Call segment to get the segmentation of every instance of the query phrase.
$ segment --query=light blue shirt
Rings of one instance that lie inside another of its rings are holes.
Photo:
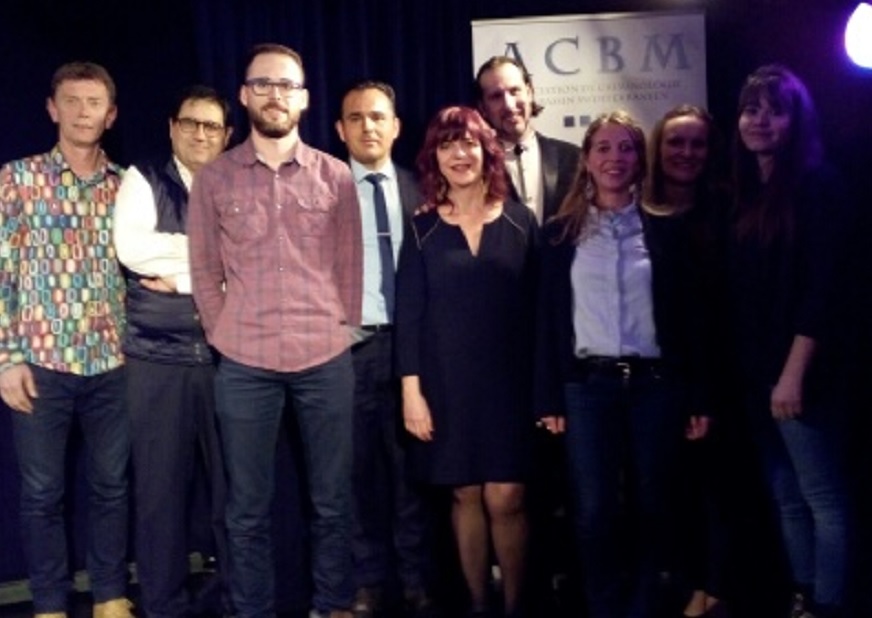
[[[380,182],[385,196],[388,214],[394,258],[396,265],[403,234],[403,218],[396,169],[391,161],[378,170],[370,170],[351,158],[350,165],[356,185],[361,211],[361,219],[363,246],[363,286],[362,325],[389,323],[385,301],[381,291],[382,270],[379,249],[374,201],[374,189],[371,183],[364,178],[371,173],[381,173],[386,177]]]
[[[631,204],[617,211],[601,211],[591,206],[585,228],[578,242],[570,273],[573,293],[573,322],[575,338],[575,354],[580,358],[591,356],[660,358],[660,350],[657,344],[653,312],[650,257],[645,241],[642,222],[637,204]]]

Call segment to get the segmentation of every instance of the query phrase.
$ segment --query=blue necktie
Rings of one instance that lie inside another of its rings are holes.
[[[377,228],[377,233],[382,275],[380,289],[385,301],[388,322],[393,323],[395,296],[395,269],[390,227],[385,197],[381,182],[386,176],[379,173],[373,173],[366,176],[365,180],[372,184]]]

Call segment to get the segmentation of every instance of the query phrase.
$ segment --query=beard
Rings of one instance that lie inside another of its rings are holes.
[[[251,107],[247,108],[249,119],[253,128],[259,133],[268,138],[279,139],[287,136],[297,127],[300,117],[300,111],[287,109],[274,103],[269,103],[258,109]],[[275,109],[286,113],[287,117],[283,120],[279,121],[275,121],[267,119],[264,112],[270,109]]]

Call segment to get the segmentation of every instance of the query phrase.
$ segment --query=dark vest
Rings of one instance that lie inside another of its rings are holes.
[[[154,292],[143,287],[140,283],[141,276],[125,268],[127,287],[127,328],[123,346],[124,353],[131,357],[158,363],[189,365],[211,364],[212,359],[192,296],[187,294],[164,293]],[[175,161],[137,163],[136,167],[152,188],[157,212],[156,231],[168,233],[185,233],[188,194],[174,162]]]

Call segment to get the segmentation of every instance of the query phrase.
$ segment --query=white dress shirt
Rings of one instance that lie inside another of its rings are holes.
[[[114,243],[119,261],[129,269],[145,277],[174,278],[178,293],[191,294],[191,289],[188,244],[187,235],[179,233],[156,232],[157,211],[152,187],[134,165],[126,171],[116,197],[113,224]],[[174,156],[174,163],[186,188],[190,190],[193,174]]]
[[[544,186],[539,143],[535,133],[530,133],[530,135],[519,142],[523,150],[521,155],[522,165],[518,166],[518,158],[514,150],[514,144],[504,144],[505,150],[505,166],[513,185],[516,189],[520,199],[524,203],[535,213],[537,221],[541,226],[544,209]],[[524,184],[522,185],[520,178],[520,167],[523,167]],[[526,188],[526,196],[522,194],[522,187]]]

